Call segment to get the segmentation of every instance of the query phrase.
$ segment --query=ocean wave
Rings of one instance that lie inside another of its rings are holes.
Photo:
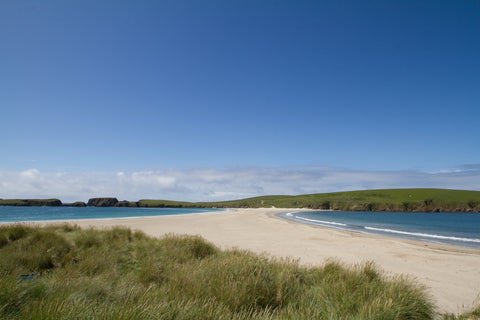
[[[334,222],[326,221],[311,219],[306,218],[298,216],[294,216],[294,218],[303,220],[315,223],[323,224],[334,225],[346,227],[348,225],[346,224]]]
[[[307,218],[302,216],[302,212],[291,212],[279,215],[291,220],[302,223],[306,223],[322,227],[331,228],[364,233],[381,233],[385,236],[389,235],[392,237],[396,236],[402,238],[406,238],[415,239],[421,241],[430,241],[447,243],[470,247],[470,246],[479,247],[480,245],[480,238],[478,238],[478,232],[463,236],[454,229],[452,229],[453,235],[442,235],[441,231],[427,230],[419,230],[415,232],[396,230],[395,225],[380,227],[375,227],[367,226],[363,223],[356,220],[353,225],[348,222],[343,223],[321,220],[314,217]]]
[[[447,240],[460,241],[465,242],[480,243],[480,239],[466,238],[450,236],[446,236],[433,234],[421,233],[409,232],[390,229],[377,228],[373,227],[365,227],[365,229],[373,231],[378,231],[382,232],[398,234],[412,236],[429,238],[436,239]]]

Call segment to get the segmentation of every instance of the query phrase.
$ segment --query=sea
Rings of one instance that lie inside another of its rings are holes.
[[[433,243],[454,245],[459,246],[480,249],[480,213],[422,213],[400,212],[355,212],[333,211],[302,211],[300,212],[292,212],[277,214],[283,218],[302,223],[343,230],[357,232],[414,240]]]
[[[277,214],[280,217],[297,222],[349,231],[381,235],[386,236],[434,243],[455,245],[480,249],[480,213],[422,213],[400,212],[357,212],[335,211],[297,211]],[[46,207],[0,206],[0,223],[11,223],[72,220],[143,217],[173,215],[196,214],[225,211],[225,209],[199,208],[144,208],[100,207]]]
[[[162,216],[169,215],[196,214],[211,212],[225,211],[224,209],[198,208],[134,208],[112,207],[40,207],[18,206],[0,206],[0,223],[38,222],[43,221],[54,221],[71,220],[94,219],[122,218],[139,217]]]

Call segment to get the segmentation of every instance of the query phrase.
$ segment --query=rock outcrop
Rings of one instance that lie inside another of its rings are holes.
[[[114,207],[119,202],[117,198],[92,198],[88,200],[87,206],[104,207]]]

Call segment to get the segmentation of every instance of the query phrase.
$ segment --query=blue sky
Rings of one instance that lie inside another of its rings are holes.
[[[0,3],[0,151],[0,197],[53,196],[70,199],[99,195],[117,195],[132,199],[140,197],[210,200],[276,193],[320,192],[390,187],[442,187],[480,190],[480,40],[480,3],[476,1],[87,1],[40,1],[5,0]],[[68,181],[82,182],[80,190]]]

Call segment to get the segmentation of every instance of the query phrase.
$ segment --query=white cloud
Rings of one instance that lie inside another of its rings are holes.
[[[30,170],[26,170],[19,173],[20,177],[28,179],[32,179],[39,175],[41,173],[36,169],[28,169]]]
[[[389,188],[440,188],[480,190],[480,168],[469,165],[468,168],[444,170],[433,173],[414,171],[372,171],[350,170],[339,168],[304,166],[276,168],[237,168],[227,169],[199,168],[187,170],[167,170],[120,172],[50,173],[32,169],[19,172],[0,171],[0,198],[60,198],[63,202],[86,201],[92,197],[114,196],[122,200],[136,200],[144,198],[195,201],[209,201],[237,199],[261,195],[288,195],[355,190]]]

